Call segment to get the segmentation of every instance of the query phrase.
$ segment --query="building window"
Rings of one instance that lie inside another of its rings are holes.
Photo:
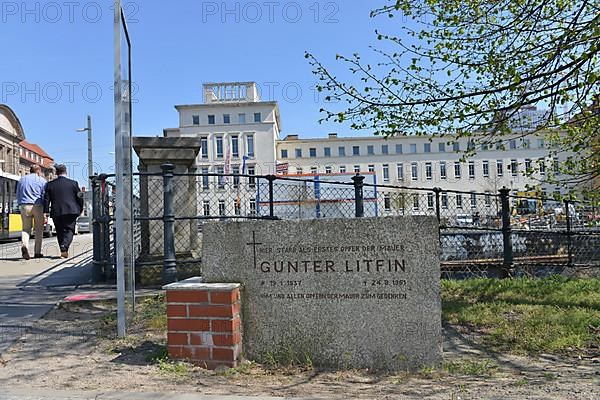
[[[235,166],[232,168],[233,180],[233,186],[234,188],[238,188],[240,184],[240,178],[239,173],[240,175],[240,170],[239,166]]]
[[[402,144],[396,144],[395,147],[396,154],[403,154],[403,149]]]
[[[248,169],[248,176],[249,174],[248,180],[248,184],[250,188],[254,188],[256,185],[256,177],[254,176],[255,174],[255,166],[249,166]]]
[[[403,163],[398,163],[397,166],[397,179],[399,180],[403,180],[404,178],[403,167]]]
[[[489,177],[489,161],[485,160],[482,165],[483,167],[483,176],[485,177]]]
[[[244,113],[239,113],[238,116],[238,123],[241,124],[246,124],[246,114]]]
[[[301,158],[302,156],[302,149],[298,148],[296,148],[295,151],[295,157],[297,158]]]
[[[434,194],[430,192],[427,195],[427,205],[428,209],[433,209],[434,207]]]
[[[288,150],[286,149],[282,149],[281,151],[281,155],[282,159],[287,159],[288,157]]]
[[[431,162],[427,162],[425,165],[426,171],[426,179],[428,180],[432,180],[432,164]]]
[[[420,209],[419,200],[419,194],[414,194],[413,197],[413,210],[418,211]]]
[[[410,153],[413,154],[417,153],[417,145],[415,144],[410,144]]]
[[[241,214],[241,201],[239,197],[234,201],[234,212],[236,216],[240,216]]]
[[[555,174],[559,174],[560,170],[560,166],[559,159],[557,158],[553,158],[553,170]]]
[[[226,124],[230,124],[231,122],[230,114],[223,114],[223,123]]]
[[[360,154],[360,147],[358,146],[353,146],[352,150],[352,154],[355,156],[359,156]]]
[[[528,149],[530,148],[531,144],[531,143],[530,139],[523,139],[522,138],[523,148]]]
[[[218,184],[218,188],[220,189],[224,189],[225,187],[225,177],[223,176],[224,172],[224,168],[223,166],[219,166],[217,167],[216,168],[216,173],[218,174],[217,178]]]
[[[311,167],[310,173],[314,175],[316,175],[318,172],[318,168],[316,167]]]
[[[525,159],[525,169],[527,173],[531,173],[532,167],[532,163],[531,159]]]
[[[342,146],[338,148],[338,154],[340,157],[344,157],[346,154],[345,149],[346,148]]]
[[[538,139],[537,142],[538,145],[536,146],[539,148],[544,148],[545,146],[545,144],[544,139]]]
[[[375,172],[375,165],[371,164],[369,165],[368,166],[368,172],[372,173]]]
[[[444,180],[447,179],[447,173],[446,162],[440,162],[440,178]]]
[[[317,157],[317,152],[316,148],[310,148],[309,151],[309,155],[312,159],[313,158]]]
[[[448,207],[448,197],[447,193],[443,192],[441,195],[441,206],[443,209],[447,209]]]
[[[327,157],[331,157],[331,148],[329,147],[325,147],[324,150],[324,156]]]
[[[208,200],[204,200],[203,203],[203,215],[206,216],[210,216],[210,201]]]
[[[325,173],[327,174],[331,174],[332,172],[332,167],[330,166],[326,166],[325,169]]]
[[[208,167],[204,167],[201,169],[202,177],[202,186],[203,190],[209,190],[209,175],[208,177],[209,172],[209,168]]]
[[[418,164],[416,163],[412,163],[411,166],[411,178],[414,182],[415,181],[418,179]]]
[[[389,174],[389,166],[388,164],[384,164],[383,167],[383,181],[385,182],[389,182],[390,179]]]
[[[249,207],[250,215],[255,215],[257,214],[256,199],[250,199],[249,203]]]
[[[231,149],[232,157],[239,157],[239,137],[236,135],[232,135],[231,138]]]
[[[367,147],[367,151],[368,155],[374,155],[374,146],[372,145],[368,145]]]
[[[454,163],[454,178],[456,179],[460,179],[461,177],[461,165],[458,161]]]
[[[388,193],[384,194],[384,210],[387,211],[391,211],[391,200],[390,195],[391,194]]]
[[[346,166],[340,166],[339,169],[339,173],[342,174],[346,173]]]
[[[539,171],[541,175],[544,175],[546,171],[545,159],[544,158],[540,158],[538,161]]]
[[[431,143],[424,143],[424,153],[431,153]]]
[[[441,153],[445,153],[446,151],[446,147],[445,143],[441,142],[438,145],[438,151]]]
[[[208,115],[208,124],[210,125],[214,125],[215,123],[215,115]]]
[[[389,154],[389,146],[387,145],[382,145],[381,151],[383,155],[385,155]]]
[[[208,137],[204,136],[206,137],[201,137],[200,142],[201,140],[201,158],[206,159],[208,158]]]
[[[199,115],[193,115],[192,118],[192,124],[195,125],[200,125],[200,119]]]
[[[219,206],[218,204],[219,212],[219,216],[225,216],[226,214],[226,209],[225,200],[219,200]]]
[[[485,194],[485,206],[487,207],[491,207],[491,193],[488,191],[486,191]]]
[[[254,122],[257,123],[258,123],[262,122],[262,116],[260,112],[256,113],[254,113]]]
[[[453,145],[453,151],[455,152],[459,152],[460,150],[460,143],[458,142],[454,142]]]
[[[518,164],[517,160],[513,159],[512,158],[510,165],[511,172],[512,176],[517,176],[518,172]]]
[[[360,166],[358,165],[354,165],[353,169],[354,173],[360,173]]]
[[[254,135],[247,135],[246,138],[246,145],[248,152],[248,157],[254,157]]]
[[[469,161],[468,168],[469,173],[469,177],[470,179],[474,179],[475,177],[475,166],[474,161]]]
[[[511,139],[510,141],[509,139],[509,148],[512,150],[516,149],[516,141],[515,139]]]
[[[476,209],[477,207],[477,197],[476,193],[471,193],[470,198],[471,207],[472,209]]]
[[[462,209],[462,195],[460,194],[456,194],[455,200],[456,202],[456,207],[460,209]]]
[[[302,175],[303,173],[303,169],[301,167],[297,167],[296,169],[296,173],[299,175]]]
[[[503,176],[503,161],[501,160],[497,160],[497,176]]]
[[[218,158],[222,158],[223,156],[223,137],[221,136],[216,136],[216,157]]]

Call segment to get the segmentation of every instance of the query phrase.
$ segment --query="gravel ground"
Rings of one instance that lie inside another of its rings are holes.
[[[78,303],[56,308],[0,358],[0,387],[58,390],[90,390],[166,392],[193,392],[216,395],[243,395],[300,396],[318,399],[442,399],[447,400],[470,399],[509,399],[600,400],[600,357],[572,358],[544,355],[535,358],[489,354],[477,345],[476,337],[459,333],[456,329],[448,326],[444,328],[444,367],[439,370],[424,370],[419,373],[375,374],[363,370],[338,372],[313,370],[309,368],[285,368],[269,369],[250,362],[235,370],[207,371],[190,365],[151,361],[152,357],[164,350],[165,337],[146,330],[135,331],[126,339],[117,340],[106,337],[109,306],[101,303]]]

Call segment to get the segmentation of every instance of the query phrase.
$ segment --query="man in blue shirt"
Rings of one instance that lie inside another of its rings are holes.
[[[30,167],[30,174],[22,177],[17,185],[17,198],[20,208],[22,223],[22,233],[21,237],[22,243],[22,255],[25,260],[30,260],[29,245],[29,241],[32,228],[32,221],[35,228],[34,258],[42,258],[42,243],[44,224],[44,197],[46,186],[46,180],[41,177],[41,168],[38,164]]]

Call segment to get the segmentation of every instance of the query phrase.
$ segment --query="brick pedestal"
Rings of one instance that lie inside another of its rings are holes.
[[[166,293],[168,324],[168,353],[171,358],[189,361],[209,369],[214,369],[219,366],[236,367],[242,350],[240,308],[241,310],[240,284],[211,284],[201,283],[199,278],[192,278],[184,281],[164,286]]]

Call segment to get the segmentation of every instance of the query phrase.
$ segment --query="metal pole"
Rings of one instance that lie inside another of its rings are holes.
[[[274,182],[277,176],[273,175],[269,175],[266,177],[268,181],[269,199],[269,218],[274,219]]]
[[[567,199],[564,200],[565,208],[566,225],[567,233],[567,240],[568,262],[568,267],[572,267],[573,263],[572,250],[571,233],[571,218],[570,211],[569,207],[571,202]]]
[[[503,261],[504,277],[508,277],[508,273],[513,264],[513,254],[511,233],[512,231],[510,221],[510,212],[509,195],[510,189],[504,187],[499,190],[501,203],[502,226],[503,242]]]
[[[161,166],[163,174],[164,202],[163,220],[164,228],[164,261],[162,275],[163,284],[169,284],[177,281],[176,257],[175,252],[175,223],[174,206],[173,177],[175,166],[170,163],[166,163]]]
[[[441,213],[440,200],[440,196],[442,189],[438,187],[434,187],[433,190],[435,194],[436,204],[436,216],[438,220],[438,224],[441,225]]]
[[[365,177],[357,173],[352,179],[354,183],[355,191],[355,217],[360,218],[364,217],[364,200],[363,191],[364,181]]]
[[[88,177],[89,187],[91,190],[92,186],[92,178],[94,174],[93,169],[92,146],[92,119],[91,115],[87,115],[87,128],[86,128],[88,135]]]
[[[99,177],[95,177],[92,181],[92,223],[93,245],[93,256],[92,279],[93,284],[101,281],[103,276],[102,255],[103,248],[102,241],[102,228],[100,220],[101,214],[101,195],[100,191],[101,187]]]

